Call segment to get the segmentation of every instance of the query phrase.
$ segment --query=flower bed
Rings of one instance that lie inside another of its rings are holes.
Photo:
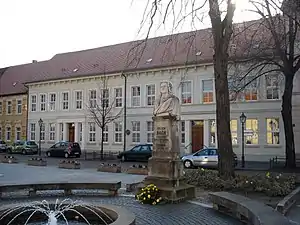
[[[99,169],[98,167],[97,171],[102,172],[120,173],[121,173],[121,166],[116,164],[107,164],[101,163]]]
[[[148,170],[147,166],[141,165],[131,165],[133,166],[129,166],[131,167],[127,169],[127,173],[130,174],[144,175],[148,175]]]
[[[81,167],[81,166],[80,162],[79,162],[75,160],[64,160],[60,161],[58,166],[60,167],[58,168],[71,169],[80,169]]]
[[[33,166],[47,166],[47,162],[46,160],[42,158],[37,157],[33,158],[35,157],[31,158],[30,158],[27,163],[28,165]]]
[[[223,191],[242,192],[247,195],[247,193],[260,193],[269,196],[285,196],[295,189],[296,183],[296,176],[290,176],[284,175],[277,173],[271,173],[257,174],[252,176],[242,175],[236,175],[235,179],[229,180],[224,180],[218,177],[218,171],[210,170],[201,169],[197,170],[187,170],[184,175],[185,181],[189,184],[197,186],[207,190],[216,191]]]
[[[5,155],[1,160],[2,163],[18,163],[17,159],[13,156]]]
[[[151,184],[141,189],[135,196],[138,201],[143,204],[148,204],[155,205],[161,203],[163,199],[162,198],[159,194],[159,189],[153,184]]]

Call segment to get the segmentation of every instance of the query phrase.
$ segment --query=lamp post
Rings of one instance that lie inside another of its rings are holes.
[[[39,156],[41,156],[41,136],[42,130],[43,120],[40,118],[38,122],[39,126]]]
[[[242,126],[242,168],[246,167],[245,166],[245,145],[244,141],[245,137],[244,131],[245,127],[245,123],[247,118],[245,114],[244,113],[243,111],[240,117],[240,121]]]
[[[126,151],[126,140],[127,132],[126,134],[127,128],[126,120],[127,114],[126,115],[127,111],[127,75],[123,73],[122,72],[122,77],[124,77],[124,112],[123,116],[124,114],[123,125],[124,125],[123,132],[124,130],[123,135],[123,151]]]

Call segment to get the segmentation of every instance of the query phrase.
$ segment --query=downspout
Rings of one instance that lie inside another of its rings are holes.
[[[122,75],[123,78],[124,76],[124,116],[123,121],[124,127],[123,131],[124,129],[123,136],[123,150],[125,153],[126,149],[126,137],[127,133],[126,135],[127,125],[126,121],[127,119],[127,74],[126,76],[123,72]]]

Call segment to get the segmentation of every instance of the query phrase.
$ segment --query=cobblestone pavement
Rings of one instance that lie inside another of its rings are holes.
[[[155,206],[145,205],[139,204],[134,198],[128,197],[105,197],[101,198],[89,197],[77,197],[72,200],[81,200],[95,204],[111,204],[123,207],[130,211],[136,215],[136,224],[139,225],[239,225],[243,223],[224,215],[217,212],[212,209],[208,209],[195,204],[188,203],[188,202],[176,204],[159,205]],[[22,200],[18,199],[2,202],[2,204],[17,203],[22,203],[26,201],[42,200],[40,199],[29,198]],[[56,200],[48,197],[43,197],[43,199],[48,200]],[[64,200],[61,197],[60,200]]]

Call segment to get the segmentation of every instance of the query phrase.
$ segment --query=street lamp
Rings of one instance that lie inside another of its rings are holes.
[[[39,132],[40,130],[39,135],[39,156],[41,156],[41,137],[43,122],[44,121],[40,118],[38,122],[39,126]]]
[[[245,127],[245,123],[247,118],[245,114],[244,113],[243,111],[240,117],[240,121],[242,125],[242,168],[246,167],[245,166],[245,145],[244,141],[245,137],[244,131]]]

